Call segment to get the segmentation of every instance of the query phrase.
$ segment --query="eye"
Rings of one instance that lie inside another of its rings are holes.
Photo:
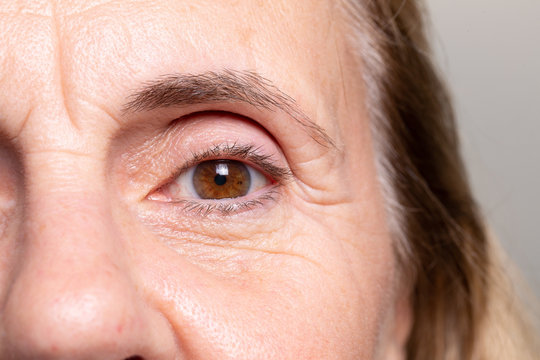
[[[264,175],[259,171],[248,165],[236,160],[219,159],[215,160],[204,161],[185,170],[170,183],[161,188],[160,191],[169,201],[178,201],[190,199],[198,199],[213,200],[239,198],[250,194],[273,183]]]
[[[164,183],[152,191],[146,196],[147,200],[174,205],[176,210],[178,205],[187,213],[204,216],[214,213],[225,216],[256,209],[277,202],[284,186],[294,177],[286,164],[280,164],[277,156],[266,151],[252,144],[244,145],[234,142],[217,144],[201,152],[190,152],[190,157],[185,159],[184,164]]]

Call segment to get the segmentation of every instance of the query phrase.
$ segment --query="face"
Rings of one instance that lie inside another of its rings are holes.
[[[398,271],[384,213],[365,108],[361,72],[345,44],[342,15],[332,2],[312,1],[53,1],[5,1],[0,7],[0,329],[0,358],[14,359],[399,359],[408,327],[408,312],[395,277]]]

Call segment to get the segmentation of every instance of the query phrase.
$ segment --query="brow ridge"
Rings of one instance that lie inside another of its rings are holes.
[[[336,148],[335,143],[325,130],[314,122],[299,108],[294,99],[280,90],[269,80],[255,72],[226,69],[220,72],[210,71],[198,74],[187,74],[181,73],[165,75],[144,84],[142,88],[136,91],[128,97],[128,101],[123,108],[124,113],[147,111],[167,107],[181,107],[199,104],[228,102],[249,104],[255,107],[273,111],[280,110],[285,112],[304,128],[316,142],[325,147]]]

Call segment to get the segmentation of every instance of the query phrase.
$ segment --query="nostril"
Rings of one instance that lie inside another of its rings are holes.
[[[140,356],[136,355],[125,359],[126,360],[145,360]]]

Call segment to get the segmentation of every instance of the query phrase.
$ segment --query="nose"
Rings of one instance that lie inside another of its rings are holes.
[[[88,191],[58,191],[30,195],[26,203],[15,259],[5,297],[2,301],[2,315],[0,319],[0,359],[105,359],[116,360],[169,359],[174,358],[174,339],[171,335],[169,323],[145,299],[144,293],[130,270],[131,265],[121,230],[117,226],[106,196]]]

